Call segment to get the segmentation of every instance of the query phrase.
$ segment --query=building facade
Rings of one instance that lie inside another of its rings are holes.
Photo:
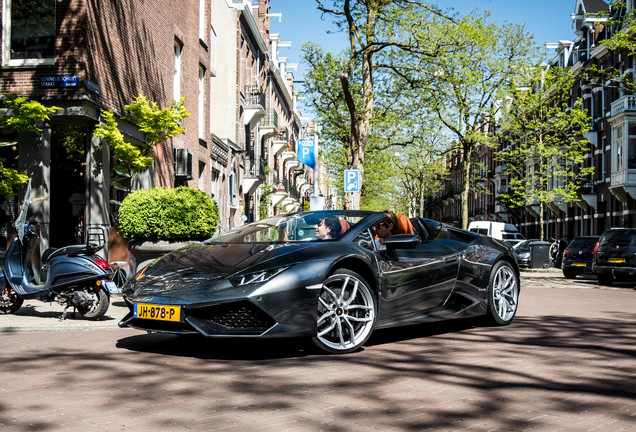
[[[133,188],[189,186],[206,192],[217,202],[220,213],[219,232],[279,211],[300,208],[308,190],[301,185],[311,183],[312,173],[297,163],[296,146],[302,130],[294,99],[293,77],[286,69],[286,59],[278,56],[278,49],[285,46],[278,35],[269,35],[270,1],[222,0],[186,0],[179,2],[40,0],[33,2],[2,0],[2,64],[0,68],[0,94],[16,94],[61,108],[44,126],[41,136],[0,132],[0,156],[14,167],[30,175],[36,195],[45,199],[38,201],[37,215],[41,223],[41,249],[75,243],[79,226],[84,235],[100,235],[106,240],[108,260],[122,259],[121,242],[116,233],[117,202],[123,197],[114,185],[116,169],[107,144],[93,135],[94,127],[102,122],[101,110],[111,110],[118,119],[118,126],[128,141],[143,142],[145,138],[135,125],[121,119],[127,106],[140,94],[164,108],[185,96],[185,107],[191,115],[183,120],[185,132],[155,148],[153,166],[139,176]],[[274,203],[272,191],[279,192]],[[2,205],[15,208],[16,202]]]
[[[623,19],[636,11],[634,1],[630,0],[611,6],[601,0],[577,0],[572,16],[574,38],[547,45],[557,53],[548,66],[565,68],[573,73],[577,79],[571,95],[573,102],[580,98],[591,119],[590,124],[591,130],[584,136],[589,140],[584,167],[594,167],[594,175],[581,187],[579,199],[568,203],[551,203],[545,206],[545,239],[564,237],[568,239],[583,235],[599,235],[611,227],[636,227],[636,97],[633,86],[625,85],[626,77],[632,82],[636,68],[636,58],[627,50],[611,49],[601,42],[619,32],[628,32]],[[472,190],[469,205],[469,219],[501,221],[515,223],[527,238],[538,238],[541,234],[538,203],[527,202],[523,208],[509,209],[500,203],[499,196],[508,189],[508,178],[505,167],[494,160],[493,149],[482,145],[476,152],[480,180]],[[462,155],[452,155],[449,160],[450,177],[445,181],[445,191],[427,203],[427,215],[458,226],[461,222],[458,189],[464,179],[458,178]],[[595,79],[582,72],[594,65],[600,70],[617,69],[621,75],[612,79]],[[530,176],[534,167],[528,166],[527,171]]]

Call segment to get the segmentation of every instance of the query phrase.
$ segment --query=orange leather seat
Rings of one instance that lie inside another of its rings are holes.
[[[398,229],[397,234],[415,234],[415,232],[412,224],[408,217],[405,215],[398,214],[400,215],[396,215],[398,222]]]
[[[341,228],[339,235],[343,235],[344,233],[350,229],[350,224],[345,220],[340,220]]]

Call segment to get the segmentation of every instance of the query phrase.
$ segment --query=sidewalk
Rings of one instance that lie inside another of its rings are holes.
[[[21,308],[14,314],[0,314],[0,333],[22,332],[31,331],[89,330],[108,329],[118,329],[118,322],[129,312],[120,294],[111,295],[111,304],[105,315],[100,320],[94,321],[85,319],[78,313],[73,316],[73,310],[69,309],[65,320],[60,319],[62,315],[64,308],[56,303],[46,303],[35,300],[26,300]]]

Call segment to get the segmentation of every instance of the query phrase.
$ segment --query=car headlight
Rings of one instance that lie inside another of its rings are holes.
[[[530,257],[530,252],[522,252],[517,255],[519,259],[529,259]]]
[[[252,284],[258,284],[263,283],[271,279],[282,272],[289,268],[289,265],[284,267],[274,268],[251,273],[231,278],[231,281],[234,285],[241,286]]]

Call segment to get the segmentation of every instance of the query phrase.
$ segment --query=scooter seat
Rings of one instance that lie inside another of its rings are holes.
[[[86,245],[70,245],[58,249],[54,248],[50,248],[45,251],[42,256],[41,263],[45,264],[55,257],[65,255],[71,255],[81,253],[92,253],[92,249],[90,252]]]

